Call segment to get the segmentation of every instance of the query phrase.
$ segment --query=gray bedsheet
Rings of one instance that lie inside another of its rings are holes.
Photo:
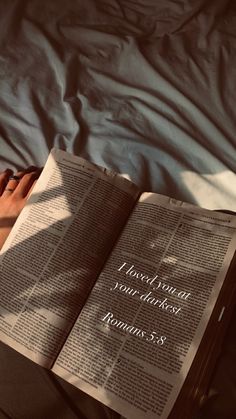
[[[100,164],[126,174],[142,188],[173,196],[205,207],[235,210],[236,204],[236,108],[235,104],[236,64],[236,6],[233,1],[217,0],[94,0],[8,1],[0,0],[0,170],[6,167],[16,169],[32,164],[43,165],[50,149],[54,146],[67,150]],[[57,384],[44,372],[4,346],[0,346],[0,418],[43,419],[83,417],[87,404],[91,407],[90,418],[98,418],[99,407],[70,387],[63,384],[64,397]],[[212,397],[201,414],[205,417],[236,418],[235,347],[233,327],[212,388],[216,388],[218,396]],[[110,411],[102,411],[105,416],[110,417]],[[81,417],[75,411],[79,405]]]

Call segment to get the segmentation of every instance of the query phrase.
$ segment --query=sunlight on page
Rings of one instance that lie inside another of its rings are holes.
[[[27,204],[18,219],[2,250],[0,267],[1,271],[0,285],[1,303],[0,323],[2,340],[31,359],[44,366],[50,366],[55,359],[87,296],[121,227],[124,223],[127,211],[131,209],[138,194],[137,187],[114,173],[98,167],[80,158],[58,150],[53,150],[35,187]]]
[[[133,212],[94,287],[55,365],[54,371],[82,389],[104,403],[129,417],[158,417],[166,418],[178,394],[190,368],[214,305],[224,275],[222,262],[232,234],[228,226],[229,216],[210,213],[182,203],[167,197],[150,194],[143,194]],[[215,225],[213,221],[219,222],[219,232]],[[76,351],[76,366],[72,354]]]
[[[53,156],[50,155],[49,161],[37,182],[25,207],[18,218],[12,231],[2,249],[1,255],[2,261],[1,269],[4,279],[1,284],[1,303],[0,314],[2,330],[15,330],[15,335],[20,337],[19,344],[16,344],[16,349],[20,349],[20,343],[28,342],[24,351],[25,354],[32,349],[31,358],[37,362],[39,359],[36,353],[38,351],[46,354],[44,346],[50,335],[54,333],[57,339],[62,341],[70,318],[74,316],[68,312],[66,316],[62,309],[64,305],[59,306],[63,295],[64,301],[70,300],[72,305],[72,295],[76,297],[76,293],[72,284],[73,268],[67,274],[70,280],[64,293],[60,293],[61,284],[59,276],[54,272],[40,279],[47,261],[51,257],[59,243],[64,232],[70,224],[73,218],[74,209],[78,201],[78,197],[71,198],[68,186],[71,179],[67,181],[67,177],[58,166]],[[32,322],[32,330],[37,319],[38,324],[35,336],[30,334],[29,322]],[[22,324],[17,332],[16,327],[21,320]],[[9,280],[14,275],[14,282]],[[11,300],[6,297],[11,294]],[[78,268],[75,275],[79,275]],[[50,350],[47,354],[51,358]]]
[[[177,262],[177,258],[174,256],[167,256],[163,258],[162,262],[168,264],[176,264]]]

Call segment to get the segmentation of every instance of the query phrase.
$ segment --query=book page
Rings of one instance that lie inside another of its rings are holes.
[[[83,305],[92,286],[138,195],[137,187],[127,180],[115,174],[62,151],[53,150],[24,210],[23,210],[2,250],[0,258],[0,339],[32,360],[47,367],[51,365]]]
[[[193,207],[157,194],[142,194],[92,291],[53,368],[54,372],[128,418],[141,419],[167,418],[170,413],[190,368],[218,296],[236,246],[236,217]]]

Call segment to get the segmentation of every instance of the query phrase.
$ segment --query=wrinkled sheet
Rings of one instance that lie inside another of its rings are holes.
[[[0,169],[7,167],[18,169],[32,164],[43,165],[51,148],[55,146],[77,154],[89,160],[127,175],[143,189],[165,194],[212,209],[236,210],[236,107],[235,103],[236,65],[236,3],[228,0],[96,0],[6,1],[0,1]],[[60,394],[61,389],[43,371],[2,345],[0,349],[0,418],[66,418],[83,417],[90,407],[90,419],[98,417],[99,407],[70,387],[63,384],[64,397]],[[212,385],[212,397],[200,415],[205,418],[235,418],[236,394],[235,378],[236,370],[235,362],[236,348],[232,324],[229,339]],[[100,414],[113,417],[109,410]],[[78,417],[77,406],[81,409]]]

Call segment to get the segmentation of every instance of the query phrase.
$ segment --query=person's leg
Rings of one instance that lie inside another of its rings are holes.
[[[3,245],[11,230],[11,229],[24,206],[29,195],[35,182],[40,174],[40,170],[35,167],[29,167],[29,168],[14,175],[10,169],[6,169],[4,172],[0,173],[0,250]]]

